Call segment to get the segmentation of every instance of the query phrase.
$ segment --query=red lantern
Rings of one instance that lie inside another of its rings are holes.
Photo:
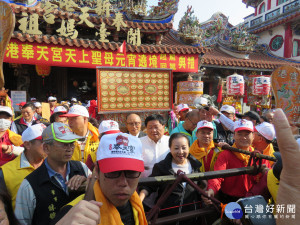
[[[263,95],[268,95],[270,94],[271,84],[270,77],[263,77],[263,82],[262,80],[263,86],[262,96]]]
[[[253,79],[252,90],[252,94],[255,95],[262,95],[263,87],[262,81],[262,77],[256,77],[254,78]]]
[[[36,71],[39,76],[42,76],[43,80],[43,86],[44,84],[44,79],[45,77],[50,75],[51,70],[51,66],[45,65],[36,65]]]
[[[261,77],[257,77],[253,78],[252,90],[252,94],[255,95],[267,95],[269,94],[271,85],[270,84],[270,77],[260,76]]]
[[[242,75],[239,75],[235,73],[235,74],[232,75],[227,77],[226,81],[227,87],[227,94],[230,95],[244,95],[244,79]]]

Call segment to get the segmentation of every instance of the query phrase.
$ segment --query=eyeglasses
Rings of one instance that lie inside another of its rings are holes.
[[[197,126],[197,123],[194,123],[188,116],[189,121],[191,122],[193,126]]]
[[[113,179],[119,178],[124,171],[124,173],[125,177],[131,179],[138,178],[140,176],[141,172],[129,170],[125,170],[121,171],[116,171],[108,173],[104,173],[104,175],[106,178]]]
[[[126,123],[130,126],[140,126],[141,124],[141,122],[132,122],[130,123]]]
[[[54,144],[53,145],[59,148],[61,148],[65,150],[69,149],[69,148],[73,150],[75,147],[75,143],[74,142],[72,143],[61,143],[60,145]]]

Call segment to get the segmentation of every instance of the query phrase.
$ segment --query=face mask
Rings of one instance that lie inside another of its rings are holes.
[[[12,122],[10,120],[4,119],[0,119],[0,131],[5,131],[10,128]]]

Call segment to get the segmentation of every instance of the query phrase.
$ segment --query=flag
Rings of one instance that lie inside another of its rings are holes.
[[[124,54],[125,62],[125,67],[127,67],[127,61],[126,57],[127,59],[126,54],[126,41],[124,40],[121,46],[118,48],[117,53],[121,53]]]
[[[122,44],[118,49],[117,52],[120,53],[124,53],[122,54],[126,55],[126,41],[124,40]]]

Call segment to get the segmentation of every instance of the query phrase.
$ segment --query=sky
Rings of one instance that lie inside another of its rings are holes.
[[[222,12],[225,16],[229,17],[229,21],[232,25],[236,25],[243,22],[243,18],[253,13],[255,8],[251,7],[246,8],[246,4],[242,3],[242,0],[179,0],[179,6],[178,11],[175,15],[174,22],[174,29],[177,29],[180,20],[183,16],[187,9],[188,4],[194,9],[194,15],[199,19],[200,23],[205,21],[209,19],[214,13],[218,12]],[[157,5],[157,0],[148,0],[148,5]]]

